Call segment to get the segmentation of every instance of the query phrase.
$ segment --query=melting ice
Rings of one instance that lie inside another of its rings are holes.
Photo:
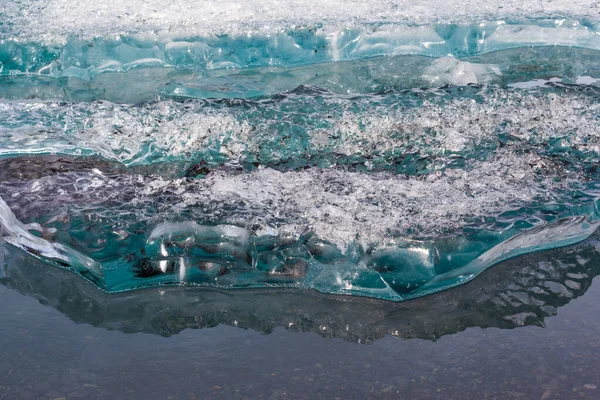
[[[0,7],[0,57],[0,226],[6,242],[56,266],[71,269],[110,293],[157,285],[202,285],[222,288],[290,287],[403,301],[464,283],[500,261],[529,252],[577,243],[592,235],[598,225],[598,201],[600,41],[597,8],[583,0],[499,8],[479,1],[425,8],[409,2],[376,2],[367,8],[361,2],[284,2],[206,2],[200,7],[182,0],[165,5],[154,2],[41,1],[8,2]]]

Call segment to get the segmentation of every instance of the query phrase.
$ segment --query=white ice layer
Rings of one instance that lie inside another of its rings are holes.
[[[116,178],[97,171],[49,176],[22,184],[3,186],[3,196],[12,201],[28,199],[20,213],[35,213],[47,209],[69,207],[86,210],[83,215],[101,219],[103,224],[120,223],[118,219],[133,212],[136,220],[152,225],[177,216],[186,215],[199,223],[210,221],[247,228],[257,226],[274,234],[298,232],[310,227],[318,237],[331,242],[343,250],[356,241],[362,246],[384,246],[394,243],[395,238],[422,237],[439,237],[464,225],[465,221],[486,217],[494,221],[501,213],[536,203],[542,204],[560,200],[559,195],[570,183],[568,179],[557,181],[555,167],[535,154],[522,154],[501,150],[486,161],[472,162],[468,168],[451,169],[421,177],[411,177],[386,173],[366,174],[335,169],[311,168],[307,170],[285,172],[264,168],[248,173],[232,174],[225,171],[213,171],[204,179],[171,179],[125,175]],[[154,213],[160,197],[160,213]]]
[[[275,146],[287,132],[277,130],[278,121],[269,119],[250,120],[242,113],[190,107],[169,100],[137,107],[102,102],[76,104],[0,102],[0,155],[53,153],[72,154],[94,154],[129,165],[163,161],[171,157],[189,157],[211,146],[232,161],[241,161],[249,155],[256,154],[265,146],[272,149],[270,158],[286,157],[277,153],[281,146]],[[345,155],[376,156],[409,146],[423,156],[442,156],[446,154],[471,151],[484,142],[496,139],[500,132],[514,139],[535,145],[543,145],[553,140],[567,151],[575,150],[597,158],[600,153],[600,104],[589,97],[577,95],[537,94],[516,91],[487,93],[482,103],[467,99],[458,99],[443,103],[424,102],[420,107],[392,109],[386,106],[374,107],[368,112],[345,112],[329,120],[329,128],[306,127],[310,154],[332,153]],[[267,106],[256,111],[277,115],[277,103],[272,110]],[[316,109],[314,120],[326,118]],[[347,101],[340,99],[342,109]]]
[[[202,35],[220,33],[239,35],[251,32],[275,32],[300,26],[317,25],[323,23],[330,27],[378,22],[395,22],[415,24],[424,24],[437,22],[470,23],[508,18],[556,18],[556,25],[562,25],[568,17],[597,19],[600,13],[597,0],[575,0],[535,1],[507,0],[502,2],[473,0],[431,0],[424,2],[405,0],[375,0],[367,2],[360,0],[261,0],[235,1],[205,0],[200,2],[188,0],[175,0],[166,2],[162,0],[97,1],[93,0],[45,0],[39,1],[26,0],[22,1],[9,1],[2,6],[5,16],[24,36],[49,38],[73,34],[93,36],[107,36],[124,32],[138,32],[192,35]]]
[[[356,238],[365,249],[372,244],[384,245],[390,238],[390,232],[402,233],[412,229],[430,235],[460,226],[467,217],[493,215],[515,203],[526,204],[552,195],[541,187],[559,189],[565,184],[553,182],[553,176],[540,176],[537,171],[544,166],[542,160],[535,156],[524,156],[504,153],[489,161],[476,163],[471,170],[451,170],[421,178],[382,174],[370,175],[329,170],[312,169],[301,172],[280,172],[269,169],[262,169],[249,175],[210,174],[205,181],[199,182],[201,192],[182,193],[183,202],[173,208],[199,206],[204,202],[241,200],[246,204],[264,208],[268,218],[259,217],[255,223],[262,224],[275,217],[293,217],[279,228],[284,231],[297,230],[298,225],[306,224],[312,227],[318,236],[335,244],[341,249],[346,249]],[[177,182],[156,181],[145,189],[149,193],[155,190],[176,189]],[[247,221],[229,221],[239,224]]]

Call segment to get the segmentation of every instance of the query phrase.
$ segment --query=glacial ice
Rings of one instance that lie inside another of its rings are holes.
[[[577,243],[591,236],[599,224],[597,164],[600,160],[600,41],[597,8],[588,1],[493,5],[478,1],[448,2],[438,8],[407,2],[310,2],[204,2],[201,8],[185,1],[163,2],[22,1],[2,4],[0,34],[0,229],[6,242],[56,266],[70,269],[109,292],[164,285],[197,285],[224,288],[289,287],[394,300],[414,298],[465,283],[496,263],[531,252]]]

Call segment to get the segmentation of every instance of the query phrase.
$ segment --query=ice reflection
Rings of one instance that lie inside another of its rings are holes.
[[[316,292],[293,289],[248,289],[225,291],[204,288],[164,287],[112,294],[107,294],[67,271],[51,267],[8,245],[4,245],[4,264],[1,282],[6,286],[37,299],[42,303],[58,310],[74,321],[108,329],[116,329],[127,333],[142,332],[165,336],[175,335],[183,330],[208,328],[223,324],[268,333],[277,327],[297,331],[314,332],[324,337],[336,337],[359,343],[369,343],[388,335],[405,338],[420,338],[432,340],[473,327],[495,327],[509,329],[527,325],[544,325],[545,318],[556,314],[557,309],[585,293],[600,270],[600,234],[596,234],[579,245],[521,256],[494,266],[466,285],[411,301],[396,303],[357,297],[324,295]],[[179,269],[185,271],[185,264]]]

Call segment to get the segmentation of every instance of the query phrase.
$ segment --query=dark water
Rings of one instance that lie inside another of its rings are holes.
[[[5,249],[3,275],[0,287],[1,399],[113,399],[296,398],[508,399],[594,399],[600,397],[600,362],[598,355],[600,324],[600,290],[593,280],[600,271],[600,247],[595,236],[577,246],[524,256],[494,267],[462,287],[403,303],[324,295],[296,290],[257,290],[223,291],[193,288],[149,289],[120,294],[104,294],[91,284],[66,271],[43,264],[12,248]]]

